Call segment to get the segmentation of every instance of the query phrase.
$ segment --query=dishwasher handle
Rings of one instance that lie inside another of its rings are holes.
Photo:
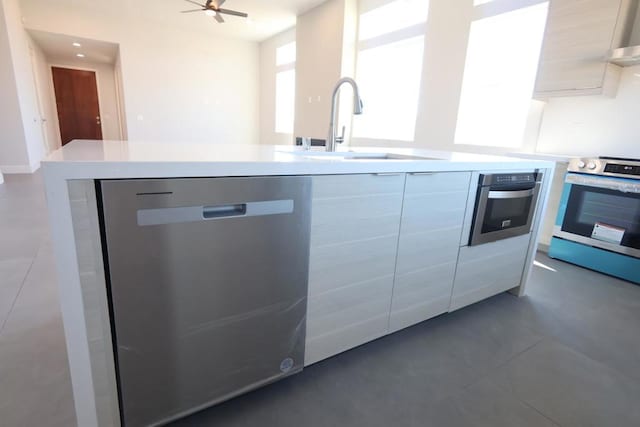
[[[246,214],[247,208],[247,203],[241,204],[218,206],[204,206],[202,209],[202,213],[203,219],[209,219],[225,217],[234,216],[241,216]]]
[[[294,201],[290,199],[279,200],[259,201],[236,204],[220,205],[195,206],[160,208],[142,209],[137,210],[137,224],[140,226],[145,226],[205,221],[229,218],[238,218],[293,213],[294,209]]]

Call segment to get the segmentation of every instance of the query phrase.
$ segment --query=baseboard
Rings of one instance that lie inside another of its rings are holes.
[[[549,251],[550,246],[549,244],[539,243],[538,246],[537,250],[544,253],[548,253]]]
[[[40,162],[36,162],[35,164],[29,165],[0,165],[0,171],[4,174],[21,174],[32,173],[39,169],[40,165]]]

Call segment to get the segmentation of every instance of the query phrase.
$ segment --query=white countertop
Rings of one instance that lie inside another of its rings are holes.
[[[340,151],[380,152],[433,158],[402,160],[391,159],[383,160],[369,159],[345,160],[338,158],[311,158],[300,155],[301,147],[268,145],[184,143],[177,141],[173,143],[75,140],[49,155],[43,163],[44,171],[51,177],[66,179],[183,177],[190,176],[231,176],[288,175],[444,171],[479,170],[515,170],[553,167],[553,162],[536,159],[525,159],[467,153],[399,148],[354,148],[346,149],[342,147]]]

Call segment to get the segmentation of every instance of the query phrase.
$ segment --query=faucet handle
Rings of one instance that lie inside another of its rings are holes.
[[[344,141],[345,134],[345,130],[346,126],[343,126],[342,129],[341,134],[340,136],[336,136],[335,141],[337,143],[343,143]]]

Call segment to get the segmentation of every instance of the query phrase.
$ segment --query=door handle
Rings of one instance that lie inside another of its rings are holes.
[[[534,192],[534,189],[527,189],[529,190],[509,191],[489,191],[488,198],[491,199],[512,199],[533,196]]]

